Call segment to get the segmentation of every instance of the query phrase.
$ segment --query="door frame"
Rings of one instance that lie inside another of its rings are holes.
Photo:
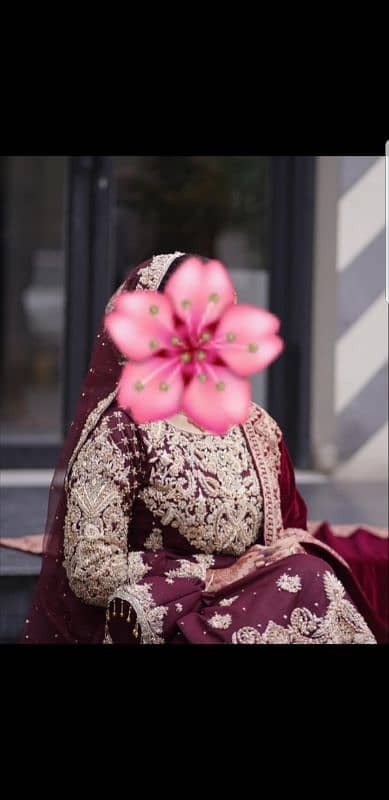
[[[308,469],[311,465],[310,438],[310,392],[312,317],[312,284],[314,247],[316,156],[276,156],[271,158],[270,231],[270,308],[281,320],[281,334],[285,342],[285,348],[281,357],[270,367],[269,374],[267,407],[270,413],[281,427],[294,464],[301,469]]]
[[[270,214],[269,237],[270,309],[281,318],[281,334],[285,341],[285,352],[269,369],[267,407],[282,429],[295,465],[302,469],[310,467],[310,365],[312,318],[312,288],[315,180],[315,156],[272,156],[270,160]],[[112,225],[112,209],[114,205],[114,156],[68,156],[67,167],[65,217],[66,299],[63,375],[62,385],[63,433],[65,437],[75,410],[82,382],[86,373],[93,342],[107,299],[115,288]],[[0,447],[0,468],[52,468],[57,460],[61,446],[43,445],[8,445]]]

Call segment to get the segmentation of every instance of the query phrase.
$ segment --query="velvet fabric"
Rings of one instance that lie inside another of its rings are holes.
[[[143,558],[148,570],[141,583],[152,586],[153,603],[164,607],[163,640],[168,643],[230,643],[232,629],[237,643],[261,643],[268,637],[269,642],[305,638],[302,629],[307,621],[295,622],[302,608],[308,609],[312,616],[325,617],[328,611],[329,593],[333,592],[333,604],[352,604],[364,618],[378,641],[386,641],[385,614],[381,593],[364,574],[362,538],[358,539],[359,550],[348,549],[344,559],[337,559],[337,552],[344,550],[344,543],[333,537],[327,525],[315,538],[307,533],[304,545],[307,555],[292,555],[275,564],[255,571],[252,575],[219,593],[207,593],[201,578],[177,577],[172,584],[166,582],[166,572],[175,568],[187,549],[184,541],[182,551],[179,542],[156,553],[144,551]],[[64,567],[64,526],[67,504],[66,480],[76,455],[93,428],[90,423],[96,413],[96,422],[115,405],[115,394],[123,360],[101,326],[99,331],[73,423],[70,428],[50,490],[42,567],[34,598],[22,632],[21,642],[27,644],[102,644],[106,635],[106,608],[87,604],[78,598],[71,589]],[[307,527],[307,508],[296,487],[293,467],[285,442],[281,437],[278,483],[283,528],[305,532]],[[125,600],[119,597],[110,608],[109,628],[112,641],[129,644],[141,641],[136,636],[136,617],[129,603],[124,613]],[[138,503],[128,535],[128,550],[140,549],[139,532],[149,533],[150,519]],[[140,271],[150,265],[150,260],[133,270],[121,288],[125,290],[135,289]],[[215,555],[215,568],[231,565],[233,557]],[[290,584],[288,572],[301,587],[298,591],[281,588]],[[336,580],[342,581],[345,596],[336,600]],[[226,617],[232,617],[226,628]],[[271,638],[269,623],[275,638]]]

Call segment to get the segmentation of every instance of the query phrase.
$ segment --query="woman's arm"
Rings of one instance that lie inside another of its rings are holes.
[[[142,474],[142,460],[135,426],[124,412],[117,410],[106,413],[79,452],[68,477],[67,492],[67,510],[64,529],[64,565],[72,592],[86,603],[105,607],[113,591],[137,576],[132,575],[135,563],[133,554],[128,554],[127,536],[131,519],[133,502]]]

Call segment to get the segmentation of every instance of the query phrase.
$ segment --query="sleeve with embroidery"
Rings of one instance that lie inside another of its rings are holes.
[[[80,450],[72,466],[67,485],[67,510],[64,529],[64,565],[72,591],[86,603],[99,606],[106,606],[109,598],[116,589],[129,581],[132,562],[128,552],[127,538],[132,512],[133,501],[143,473],[143,464],[135,425],[126,414],[120,411],[112,411],[103,416]]]

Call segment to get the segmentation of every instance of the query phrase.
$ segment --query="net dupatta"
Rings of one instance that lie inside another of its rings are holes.
[[[24,625],[21,643],[46,644],[102,643],[106,609],[87,605],[76,597],[70,589],[63,565],[64,525],[67,505],[66,494],[67,482],[71,468],[81,448],[104,413],[114,401],[124,360],[122,354],[118,351],[106,332],[102,321],[94,346],[87,374],[84,380],[75,414],[62,449],[49,491],[48,508],[43,544],[43,554],[42,567],[29,613]],[[130,272],[126,279],[108,302],[105,310],[107,314],[114,309],[116,296],[125,291],[157,290],[166,274],[176,260],[185,254],[178,252],[171,254],[158,255],[142,263]]]

